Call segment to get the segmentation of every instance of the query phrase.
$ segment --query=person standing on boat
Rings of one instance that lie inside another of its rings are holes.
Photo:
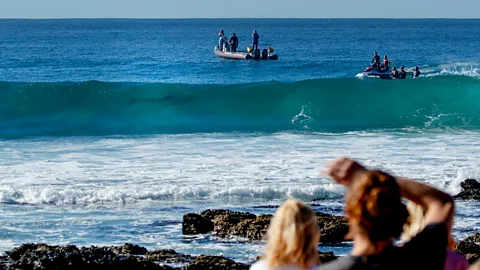
[[[253,34],[252,35],[252,44],[253,42],[252,48],[253,50],[258,49],[259,37],[258,32],[257,34],[257,30],[254,30]]]
[[[230,46],[231,48],[231,52],[237,52],[238,45],[239,43],[238,38],[234,32],[232,36],[229,40]]]
[[[222,51],[224,46],[225,40],[224,34],[224,30],[222,28],[218,35],[219,37],[219,42],[218,49]]]

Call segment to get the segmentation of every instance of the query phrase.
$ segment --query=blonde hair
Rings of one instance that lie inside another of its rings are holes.
[[[405,223],[403,232],[400,239],[404,242],[409,242],[412,238],[423,230],[427,224],[425,224],[425,211],[423,207],[409,200],[407,204],[407,209],[409,213],[409,217],[407,222]],[[456,244],[451,234],[451,230],[448,233],[448,249],[454,249]]]
[[[311,208],[302,202],[294,199],[289,199],[278,209],[275,215],[272,219],[267,234],[268,238],[263,258],[269,267],[273,268],[290,265],[305,268],[309,268],[320,263],[318,251],[318,244],[320,237],[320,232],[314,212]]]

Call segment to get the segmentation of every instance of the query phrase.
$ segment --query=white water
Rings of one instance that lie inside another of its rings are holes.
[[[121,244],[127,241],[153,248],[172,248],[182,252],[222,254],[245,260],[255,258],[262,249],[261,243],[249,244],[235,240],[219,240],[208,236],[184,238],[181,234],[181,220],[183,214],[210,208],[227,208],[252,211],[257,213],[274,211],[252,207],[257,205],[276,204],[291,196],[310,201],[315,198],[329,197],[320,210],[341,214],[341,200],[344,190],[319,173],[328,161],[342,155],[357,158],[366,165],[427,182],[453,194],[459,192],[459,183],[467,178],[480,178],[480,132],[448,133],[396,132],[363,132],[342,134],[221,134],[165,135],[152,137],[32,139],[0,142],[0,216],[0,252],[25,242],[46,242],[52,244],[102,245]],[[454,235],[461,238],[480,228],[480,203],[459,203]],[[325,251],[332,249],[343,253],[346,249],[325,247]]]

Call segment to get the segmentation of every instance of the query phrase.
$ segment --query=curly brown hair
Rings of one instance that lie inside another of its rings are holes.
[[[405,206],[401,201],[401,193],[400,188],[394,177],[384,172],[373,170],[360,175],[355,181],[354,185],[349,191],[346,196],[346,205],[345,212],[348,218],[350,226],[350,231],[347,237],[351,239],[355,231],[367,235],[372,243],[376,243],[387,240],[397,239],[401,234],[408,217],[408,212]]]

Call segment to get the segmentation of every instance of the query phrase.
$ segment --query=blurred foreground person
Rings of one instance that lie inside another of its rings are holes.
[[[267,234],[267,241],[264,253],[261,260],[251,266],[250,270],[311,270],[318,269],[318,265],[320,264],[318,250],[318,244],[320,237],[320,231],[316,219],[314,211],[308,206],[302,202],[293,199],[289,199],[278,209],[270,224]]]
[[[340,158],[330,164],[326,172],[336,182],[345,186],[348,190],[345,201],[345,212],[348,219],[350,229],[347,238],[354,240],[354,248],[349,255],[332,262],[321,265],[320,269],[334,270],[339,269],[387,269],[391,270],[402,269],[414,270],[419,269],[443,270],[445,261],[448,241],[448,228],[452,221],[454,213],[454,203],[451,196],[441,191],[431,187],[408,179],[392,176],[384,172],[376,170],[368,170],[354,160],[346,158]],[[394,246],[392,242],[400,236],[409,213],[401,200],[402,197],[421,205],[425,210],[425,228],[401,247]]]

